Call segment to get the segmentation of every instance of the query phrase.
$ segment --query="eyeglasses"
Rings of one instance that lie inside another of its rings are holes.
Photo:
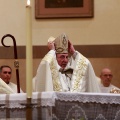
[[[5,74],[9,73],[7,74],[11,74],[11,72],[4,71],[3,73]]]
[[[113,77],[113,75],[111,74],[105,74],[101,76],[107,77],[110,76],[108,77]]]

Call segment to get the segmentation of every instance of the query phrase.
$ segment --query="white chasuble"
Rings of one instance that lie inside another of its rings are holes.
[[[72,76],[71,78],[67,77],[59,72],[60,68],[60,67],[57,62],[56,57],[55,51],[54,50],[50,50],[42,60],[38,68],[37,73],[35,77],[36,83],[36,91],[40,91],[38,92],[45,91],[53,91],[66,92],[64,91],[73,92],[100,92],[100,89],[97,81],[96,78],[94,71],[91,64],[88,59],[83,56],[83,55],[76,51],[76,54],[75,59],[71,56],[70,60],[68,63],[68,64],[65,69],[67,69],[72,68],[73,70]]]

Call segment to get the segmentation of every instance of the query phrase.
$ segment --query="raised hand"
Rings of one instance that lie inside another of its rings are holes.
[[[54,42],[50,42],[52,41],[48,42],[48,44],[47,45],[49,50],[55,50],[55,47]]]
[[[68,41],[68,49],[69,53],[73,55],[75,52],[75,51],[74,47],[70,41]]]

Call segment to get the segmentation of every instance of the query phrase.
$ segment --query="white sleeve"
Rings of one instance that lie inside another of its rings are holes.
[[[3,94],[8,94],[15,93],[4,81],[0,78],[0,93]]]
[[[34,87],[35,85],[35,90],[36,92],[49,91],[53,91],[52,77],[49,63],[49,59],[48,62],[46,58],[48,57],[49,58],[53,58],[55,55],[55,51],[54,50],[50,50],[45,56],[41,62],[37,70],[37,73],[34,80],[35,80],[35,84]]]
[[[101,92],[99,84],[96,76],[93,68],[90,62],[88,64],[87,76],[86,74],[87,78],[88,86],[88,91],[93,92]]]

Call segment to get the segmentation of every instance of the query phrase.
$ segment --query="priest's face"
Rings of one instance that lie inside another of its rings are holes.
[[[104,87],[109,87],[109,86],[111,83],[113,77],[112,73],[110,69],[104,68],[106,69],[103,69],[100,76],[101,80],[102,83]]]
[[[56,54],[57,61],[60,66],[64,69],[67,65],[68,61],[68,54]]]
[[[7,84],[9,84],[11,77],[11,72],[12,72],[10,68],[9,67],[6,67],[2,68],[2,69],[0,73],[0,78]]]

